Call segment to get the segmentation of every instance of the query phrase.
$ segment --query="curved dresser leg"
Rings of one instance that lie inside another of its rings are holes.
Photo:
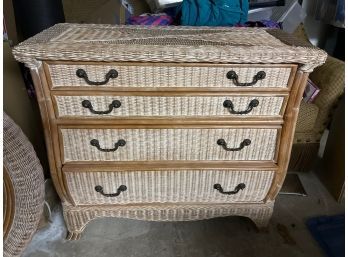
[[[254,212],[247,215],[246,216],[250,218],[256,226],[257,228],[260,232],[264,232],[268,231],[268,227],[270,220],[272,216],[273,210],[273,205],[270,209],[269,207],[264,208],[260,208],[259,211]]]
[[[66,225],[68,232],[66,239],[69,240],[76,240],[80,239],[82,233],[86,226],[89,221],[93,219],[94,218],[89,218],[82,209],[65,204],[63,204],[63,214]]]
[[[66,238],[66,240],[79,240],[81,236],[81,233],[77,232],[72,232],[68,231]]]

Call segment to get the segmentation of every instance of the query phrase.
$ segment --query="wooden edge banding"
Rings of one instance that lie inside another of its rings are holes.
[[[59,163],[59,159],[57,160],[55,153],[55,148],[57,145],[55,142],[57,139],[54,134],[55,129],[54,128],[54,113],[52,116],[52,105],[50,110],[50,107],[48,106],[47,99],[50,99],[48,90],[47,85],[45,81],[46,77],[41,67],[37,69],[31,69],[31,74],[34,84],[42,120],[44,131],[45,140],[47,152],[49,163],[51,177],[58,195],[62,200],[67,199],[64,184],[62,180]]]
[[[47,86],[48,84],[50,90],[52,90],[53,86],[53,84],[50,74],[49,70],[49,66],[47,62],[45,61],[44,60],[42,67],[43,67],[43,71],[45,75],[47,83]]]
[[[281,136],[282,130],[280,129],[278,129],[277,134],[276,146],[275,147],[274,162],[277,163],[279,158],[279,152],[281,140]]]
[[[296,65],[291,67],[291,71],[290,76],[288,82],[288,87],[286,87],[290,90],[288,91],[292,90],[292,87],[294,83],[295,78],[297,71],[298,66]]]
[[[294,84],[293,93],[290,97],[289,101],[284,118],[284,124],[281,135],[281,143],[279,153],[279,173],[274,179],[271,188],[267,197],[266,196],[266,201],[273,201],[279,192],[285,179],[291,154],[292,144],[294,136],[296,126],[296,122],[298,115],[300,102],[302,98],[303,92],[306,85],[309,73],[304,73],[298,70],[295,80]]]
[[[66,178],[66,175],[64,171],[63,173],[63,167],[62,169],[62,175],[64,182],[65,187],[69,200],[70,198],[70,203],[74,206],[76,206],[76,203],[70,192]]]
[[[59,125],[59,129],[228,129],[226,128],[235,129],[247,128],[254,129],[280,129],[283,127],[279,124],[266,124],[258,125],[241,123],[243,124],[237,124],[233,126],[229,125],[222,125],[192,124],[134,124],[114,124],[116,123],[110,124],[93,124],[89,123],[89,125],[85,124],[69,124]]]
[[[139,90],[135,92],[106,92],[98,90],[98,91],[94,90],[90,90],[81,92],[79,88],[72,91],[51,91],[52,96],[161,96],[165,97],[178,96],[185,96],[189,97],[204,96],[210,97],[217,96],[236,96],[249,97],[247,96],[256,97],[284,97],[288,96],[288,92],[266,92],[263,90],[256,90],[252,92],[231,92],[227,91],[227,92],[222,89],[218,91],[214,92],[207,92],[203,90],[197,91],[181,91],[183,92],[174,91],[158,92],[160,91],[151,92],[143,91]]]
[[[154,208],[159,208],[173,207],[182,206],[182,207],[195,205],[196,206],[211,206],[212,204],[213,203],[205,202],[206,203],[198,202],[185,202],[171,203],[169,202],[165,203],[161,203],[155,202],[153,203],[139,203],[119,204],[121,205],[114,204],[86,205],[80,204],[76,206],[69,206],[69,207],[74,209],[74,211],[78,210],[82,211],[85,209],[89,209],[89,210],[94,208],[101,209],[112,209],[113,207],[120,208],[124,208],[126,209],[130,207],[146,207],[150,206]],[[263,206],[268,207],[268,205],[273,202],[271,202],[265,203],[261,201],[262,202],[246,202],[224,203],[215,203],[215,205],[230,207],[231,207],[231,205],[238,207],[244,207],[245,205],[252,206],[254,206],[253,205],[262,207]]]
[[[273,170],[278,173],[278,166],[274,163],[270,161],[234,161],[236,162],[228,161],[160,161],[156,161],[148,162],[144,161],[134,162],[128,162],[122,161],[120,162],[111,162],[85,163],[87,162],[69,163],[65,164],[62,169],[63,172],[78,172],[85,171],[98,172],[121,171],[132,171],[136,170],[140,171],[144,170],[188,170],[192,169],[203,170],[212,170],[210,169],[219,170],[224,170],[222,169],[231,170]]]
[[[125,119],[121,117],[99,119],[87,118],[81,119],[81,117],[75,117],[60,119],[58,119],[55,121],[57,125],[61,126],[65,126],[84,125],[85,129],[88,126],[112,126],[116,124],[120,126],[130,127],[136,128],[140,126],[146,127],[155,124],[159,126],[170,128],[181,125],[190,126],[205,126],[210,125],[210,128],[221,128],[229,126],[238,127],[243,127],[245,128],[253,126],[261,128],[263,127],[266,128],[274,126],[279,126],[283,124],[283,120],[281,116],[275,117],[266,116],[262,118],[245,118],[241,119],[235,118],[230,118],[224,117],[219,119],[215,118],[184,118],[180,117],[176,118],[171,117],[159,118],[156,119],[148,117],[137,117]]]
[[[267,88],[265,87],[259,89],[255,88],[243,88],[243,89],[236,87],[231,88],[211,87],[203,87],[205,88],[199,87],[152,87],[154,88],[146,87],[104,87],[100,88],[89,86],[74,86],[72,87],[56,87],[50,90],[53,92],[68,92],[77,90],[83,92],[95,91],[106,92],[152,92],[158,92],[169,93],[174,91],[179,92],[189,93],[193,94],[199,92],[213,92],[238,93],[242,92],[251,93],[265,92],[270,93],[288,93],[290,92],[289,88],[285,87],[282,88],[272,87]]]
[[[3,226],[3,240],[5,240],[6,239],[8,234],[11,229],[14,218],[15,210],[15,197],[13,185],[7,169],[4,165],[3,167],[3,171],[4,191],[4,196],[5,194],[4,200],[4,204],[3,209],[4,207],[4,214],[3,212],[4,217]]]

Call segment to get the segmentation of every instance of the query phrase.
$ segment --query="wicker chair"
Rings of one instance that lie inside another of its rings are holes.
[[[31,238],[36,230],[43,210],[44,198],[44,177],[41,165],[32,146],[20,128],[15,124],[11,118],[4,113],[3,128],[4,133],[3,152],[4,194],[4,228],[3,245],[4,257],[16,257],[21,255],[26,245],[30,242]]]
[[[301,103],[293,144],[293,147],[289,166],[289,170],[300,171],[309,171],[312,167],[316,159],[318,153],[321,137],[325,129],[329,127],[335,108],[337,107],[338,101],[343,94],[344,90],[344,62],[333,57],[329,56],[325,64],[316,68],[310,75],[310,79],[321,89],[317,97],[313,103]],[[297,36],[308,41],[306,34],[302,25],[293,33]]]

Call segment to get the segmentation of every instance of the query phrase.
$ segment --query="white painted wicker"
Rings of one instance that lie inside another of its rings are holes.
[[[158,96],[65,96],[56,95],[55,98],[58,111],[57,117],[86,117],[100,119],[110,117],[149,116],[147,117],[168,116],[186,117],[201,116],[250,117],[263,116],[282,116],[281,109],[284,102],[284,97],[278,96],[259,96],[255,94],[255,96],[201,96],[177,96],[173,97],[167,96],[166,97]],[[248,114],[231,114],[228,109],[223,106],[224,100],[231,100],[234,106],[233,110],[239,112],[247,110],[250,102],[255,99],[259,101],[258,106],[253,108]],[[109,105],[115,100],[121,101],[121,107],[117,108],[113,108],[111,112],[107,114],[95,114],[89,109],[82,106],[84,100],[90,101],[94,111],[104,111],[109,110]]]
[[[264,199],[273,181],[274,171],[242,171],[220,170],[170,170],[166,171],[152,171],[86,172],[66,172],[65,175],[69,191],[76,205],[118,204],[159,203],[223,203],[250,202],[262,202]],[[246,187],[235,194],[227,195],[219,192],[213,188],[214,184],[220,184],[225,191],[233,191],[238,184],[244,183]],[[120,185],[125,185],[128,189],[115,197],[105,197],[94,189],[98,185],[103,187],[104,193],[109,194],[115,193]]]
[[[167,160],[273,160],[275,153],[277,134],[277,129],[190,129],[187,128],[183,129],[61,129],[64,152],[64,162],[79,161],[144,161]],[[237,148],[244,139],[251,139],[251,144],[238,151],[225,151],[222,146],[217,144],[217,139],[224,139],[230,148]],[[109,149],[114,148],[115,143],[122,139],[126,140],[126,146],[118,147],[117,151],[105,152],[99,150],[90,144],[91,139],[98,139],[101,149]]]

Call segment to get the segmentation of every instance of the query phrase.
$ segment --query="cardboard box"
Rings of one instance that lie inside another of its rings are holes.
[[[71,0],[62,0],[66,22],[71,23],[83,23],[106,24],[125,24],[126,19],[131,15],[138,15],[144,13],[149,12],[149,8],[145,1],[137,0]],[[131,9],[133,13],[130,12]]]

